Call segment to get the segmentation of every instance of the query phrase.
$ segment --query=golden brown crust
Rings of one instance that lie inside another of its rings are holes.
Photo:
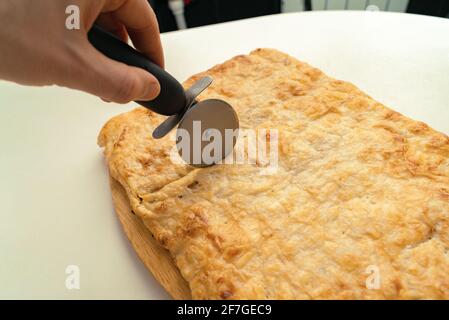
[[[275,175],[261,175],[259,165],[218,165],[208,168],[196,169],[170,161],[170,151],[175,143],[168,138],[156,141],[151,138],[151,132],[162,118],[142,108],[115,117],[104,126],[99,137],[99,144],[104,147],[111,175],[125,187],[134,210],[153,234],[171,253],[197,299],[352,299],[449,298],[449,138],[424,124],[409,119],[375,101],[351,84],[328,77],[319,70],[275,50],[259,49],[248,55],[238,56],[186,81],[186,87],[205,74],[211,75],[216,81],[199,98],[222,98],[235,106],[242,128],[273,128],[279,130],[279,167]],[[371,265],[379,269],[382,287],[373,290],[366,287],[367,271]]]

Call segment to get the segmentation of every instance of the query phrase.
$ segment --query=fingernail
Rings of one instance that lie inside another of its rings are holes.
[[[160,91],[160,86],[158,82],[152,82],[151,84],[147,86],[145,92],[141,98],[140,100],[145,101],[149,101],[154,99],[159,95]]]

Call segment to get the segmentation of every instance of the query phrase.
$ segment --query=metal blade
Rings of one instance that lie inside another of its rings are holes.
[[[182,159],[188,164],[195,167],[206,167],[218,163],[232,152],[238,136],[239,122],[238,117],[235,111],[229,104],[222,100],[216,99],[208,99],[199,102],[194,105],[186,112],[177,129],[176,138],[178,151]]]
[[[153,131],[152,135],[154,139],[160,139],[167,135],[182,119],[187,110],[193,106],[196,102],[195,98],[202,92],[209,87],[213,80],[211,76],[207,76],[202,78],[197,81],[186,91],[187,105],[181,113],[170,116],[166,119]]]

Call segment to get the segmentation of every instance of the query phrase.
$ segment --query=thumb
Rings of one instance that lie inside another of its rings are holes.
[[[110,59],[98,51],[88,43],[83,51],[83,60],[81,74],[80,78],[75,85],[77,89],[90,93],[111,102],[122,103],[127,103],[134,100],[148,101],[152,100],[158,96],[160,92],[160,86],[158,80],[146,70],[139,68],[130,66]]]

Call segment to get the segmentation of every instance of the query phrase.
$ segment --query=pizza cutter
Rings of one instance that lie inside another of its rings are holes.
[[[209,99],[201,101],[196,100],[197,96],[206,89],[214,80],[208,76],[202,78],[195,82],[186,92],[182,85],[170,74],[152,62],[142,54],[110,33],[95,24],[88,34],[89,41],[96,49],[111,59],[133,66],[145,69],[158,79],[161,88],[160,93],[156,98],[150,101],[135,101],[139,104],[159,114],[168,116],[152,133],[153,139],[159,139],[164,137],[173,129],[178,126],[176,133],[176,145],[181,158],[187,163],[196,167],[205,167],[219,162],[231,153],[235,145],[237,139],[239,124],[238,116],[230,104],[220,99]]]

